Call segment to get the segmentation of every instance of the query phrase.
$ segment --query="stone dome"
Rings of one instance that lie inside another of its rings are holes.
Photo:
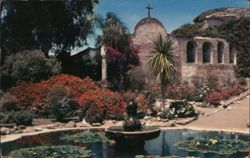
[[[142,19],[136,24],[134,31],[135,35],[137,33],[135,32],[139,29],[138,28],[144,25],[150,25],[154,24],[158,25],[163,28],[165,32],[167,32],[163,24],[157,19],[153,17],[146,17]]]

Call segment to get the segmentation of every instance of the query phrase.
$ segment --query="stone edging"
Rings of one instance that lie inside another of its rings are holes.
[[[55,129],[49,130],[49,129],[37,132],[25,133],[9,135],[6,135],[4,139],[3,137],[1,140],[1,143],[5,143],[19,139],[24,136],[31,136],[40,134],[44,134],[52,132],[64,131],[73,130],[84,130],[99,129],[103,129],[103,130],[107,128],[108,127],[81,127],[77,128],[69,128]],[[158,127],[162,130],[174,130],[178,129],[187,130],[204,131],[212,131],[221,132],[234,133],[245,134],[249,134],[249,132],[248,130],[232,129],[214,129],[206,128],[188,127],[184,127],[178,126],[180,127]]]

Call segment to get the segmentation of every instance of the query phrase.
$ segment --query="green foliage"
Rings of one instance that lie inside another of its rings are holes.
[[[106,137],[104,132],[98,132],[84,131],[86,132],[78,133],[76,134],[63,136],[61,139],[64,140],[76,142],[83,143],[88,143],[105,142],[110,142],[110,140]]]
[[[16,123],[18,125],[32,125],[32,122],[34,117],[33,113],[32,113],[28,111],[23,110],[21,111],[15,111],[17,112],[12,111],[3,113],[3,112],[0,113],[0,117],[1,123],[6,124]]]
[[[12,95],[9,93],[5,93],[1,98],[0,107],[0,111],[7,111],[16,110],[17,108],[17,101],[16,97]]]
[[[22,110],[23,111],[18,111],[14,112],[13,116],[14,122],[18,125],[32,125],[32,122],[34,117],[33,113],[32,113],[28,111]]]
[[[3,75],[5,76],[9,76],[14,82],[27,81],[37,82],[43,80],[47,79],[52,76],[60,73],[61,72],[61,68],[60,63],[55,60],[57,59],[52,59],[46,58],[42,51],[36,50],[30,50],[32,51],[27,50],[16,54],[13,54],[7,57],[3,65],[0,70]]]
[[[193,138],[193,139],[181,142],[176,143],[175,146],[176,146],[180,149],[184,150],[191,151],[206,153],[216,153],[222,155],[229,155],[240,152],[243,150],[241,149],[246,149],[249,147],[249,143],[241,140],[232,140],[217,138],[211,138],[207,139],[199,138]]]
[[[181,158],[183,157],[175,156],[176,155],[169,156],[165,156],[161,157],[163,156],[153,155],[145,155],[147,156],[141,155],[136,155],[135,158]]]
[[[160,34],[159,36],[154,42],[154,47],[152,51],[152,54],[147,64],[149,72],[153,74],[156,77],[160,79],[161,85],[162,101],[164,105],[164,98],[166,87],[168,84],[174,80],[177,72],[177,67],[176,69],[177,63],[176,57],[173,51],[172,44],[172,40],[171,42],[170,38],[164,39]]]
[[[76,103],[72,97],[70,96],[68,91],[64,86],[60,85],[55,85],[51,90],[49,94],[48,105],[48,106],[50,109],[51,113],[57,120],[58,121],[63,121],[65,117],[69,116],[76,108]]]
[[[140,91],[144,89],[145,87],[145,80],[146,76],[143,71],[141,67],[140,66],[136,66],[138,67],[135,67],[129,70],[127,73],[129,84],[129,88],[133,90],[138,90]]]
[[[39,49],[43,50],[47,55],[50,49],[51,50],[63,52],[68,51],[75,47],[80,47],[86,44],[87,36],[94,32],[92,28],[94,16],[93,12],[93,8],[98,2],[98,0],[85,0],[81,1],[77,0],[63,1],[65,0],[49,1],[36,1],[32,0],[22,1],[14,1],[4,0],[1,4],[1,15],[6,15],[1,18],[1,37],[2,41],[1,46],[3,53],[9,54],[24,50],[31,49]]]
[[[96,105],[94,106],[89,107],[89,108],[85,113],[84,117],[87,122],[92,123],[102,123],[104,121],[105,117],[105,112],[103,108],[99,106]]]
[[[12,112],[0,112],[0,123],[3,124],[10,124],[15,123],[13,119],[13,117],[14,111],[10,111]]]
[[[165,109],[160,113],[159,117],[163,119],[167,119],[182,118],[193,117],[197,117],[198,115],[197,111],[196,111],[192,105],[186,102],[178,101],[180,102],[175,102],[171,103],[170,107],[166,109]]]
[[[57,146],[41,146],[29,148],[25,148],[12,151],[8,156],[8,157],[15,158],[88,158],[92,155],[90,150],[86,150],[86,148],[82,147],[75,146],[71,145],[61,145]]]
[[[99,28],[102,29],[103,34],[102,37],[99,36],[96,41],[97,41],[96,44],[97,47],[101,47],[104,44],[112,47],[118,51],[121,52],[125,52],[126,47],[129,45],[128,36],[129,38],[129,33],[128,29],[125,25],[116,14],[112,12],[107,12],[105,18],[100,15],[99,14],[96,18],[96,23]]]
[[[174,30],[172,34],[176,37],[193,37],[200,33],[200,31],[199,31],[202,25],[202,23],[197,23],[195,24],[185,24],[181,26],[181,28]]]

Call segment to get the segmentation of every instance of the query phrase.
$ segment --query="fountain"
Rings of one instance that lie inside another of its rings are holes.
[[[137,116],[137,105],[133,98],[131,99],[128,104],[126,108],[127,112],[127,116],[123,124],[123,126],[113,126],[109,128],[106,129],[106,136],[110,139],[115,140],[117,144],[120,144],[124,146],[131,145],[129,146],[140,145],[144,145],[144,142],[147,140],[153,139],[159,136],[161,130],[157,127],[151,126],[142,126],[140,121],[138,117]]]

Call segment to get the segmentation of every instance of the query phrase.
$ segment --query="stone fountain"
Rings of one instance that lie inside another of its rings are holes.
[[[151,126],[142,126],[141,122],[137,116],[137,105],[133,98],[131,99],[128,104],[126,108],[127,112],[127,116],[123,124],[123,126],[113,126],[109,128],[106,129],[106,136],[110,139],[115,140],[117,144],[125,145],[144,145],[144,142],[147,140],[153,139],[159,136],[161,130],[157,127]]]

